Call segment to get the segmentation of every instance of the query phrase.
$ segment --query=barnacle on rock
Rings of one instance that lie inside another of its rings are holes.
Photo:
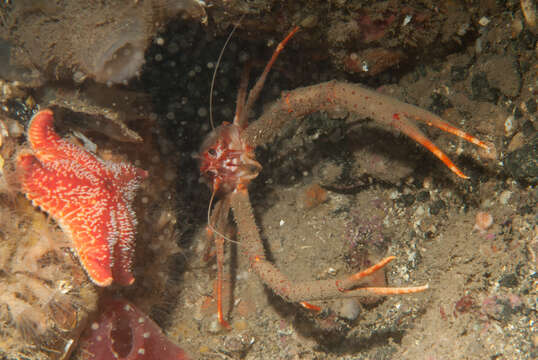
[[[80,83],[88,78],[111,85],[117,83],[124,83],[138,74],[144,62],[144,53],[159,27],[163,26],[170,19],[181,13],[188,17],[205,22],[206,16],[202,3],[196,0],[182,0],[178,1],[160,0],[127,2],[123,1],[101,2],[75,0],[66,2],[62,7],[52,6],[46,1],[21,1],[9,6],[5,14],[5,21],[0,21],[0,59],[4,58],[10,67],[0,71],[0,75],[15,73],[20,75],[28,73],[25,78],[18,76],[16,80],[49,78],[56,79],[70,79]],[[24,21],[25,26],[16,26],[20,21]],[[42,82],[34,81],[36,86]]]
[[[125,82],[131,78],[138,74],[144,62],[144,54],[148,40],[147,28],[139,19],[133,18],[126,18],[124,22],[117,24],[112,30],[108,27],[103,27],[99,28],[93,38],[93,42],[86,50],[88,56],[81,56],[81,64],[86,72],[92,75],[97,81],[108,84]]]

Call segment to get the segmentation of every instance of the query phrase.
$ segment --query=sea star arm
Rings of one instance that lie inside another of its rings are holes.
[[[64,231],[71,234],[76,251],[82,265],[93,282],[97,285],[105,287],[111,285],[114,280],[112,269],[115,262],[113,251],[119,240],[119,233],[116,228],[118,216],[110,200],[111,199],[103,199],[94,203],[94,207],[83,207],[71,218],[58,221]]]
[[[112,282],[111,266],[112,262],[110,245],[116,243],[118,234],[115,228],[115,213],[105,210],[110,208],[110,196],[100,192],[101,188],[97,187],[93,182],[99,179],[83,177],[83,171],[79,165],[67,164],[63,161],[51,162],[44,166],[35,156],[29,154],[21,154],[18,159],[18,168],[22,188],[27,197],[37,206],[51,215],[65,232],[73,239],[74,247],[83,267],[95,284],[102,286],[109,286]]]
[[[135,280],[132,273],[132,266],[135,248],[135,235],[137,224],[136,215],[131,206],[136,191],[139,187],[142,179],[144,179],[148,176],[147,172],[128,163],[122,162],[110,164],[109,169],[116,180],[117,187],[116,196],[119,198],[115,201],[116,205],[118,240],[113,251],[114,261],[113,269],[112,269],[114,280],[121,285],[131,285]]]
[[[130,285],[134,280],[131,270],[134,253],[134,239],[136,224],[136,218],[131,206],[135,193],[143,179],[149,176],[147,172],[128,163],[117,163],[103,160],[85,149],[63,139],[54,131],[52,110],[46,109],[34,115],[28,128],[28,138],[34,154],[22,153],[18,159],[18,168],[22,190],[34,205],[49,213],[72,239],[74,247],[82,265],[94,283],[100,286],[109,286],[114,280],[123,285]]]
[[[62,138],[55,132],[53,123],[54,119],[51,109],[45,109],[34,115],[31,120],[28,127],[28,140],[38,159],[41,163],[54,162],[63,159],[80,165],[84,168],[96,174],[103,174],[106,170],[106,166],[103,160],[99,159],[90,152]]]
[[[114,260],[112,271],[115,282],[121,285],[131,285],[135,280],[135,279],[132,273],[132,265],[134,256],[135,244],[135,234],[136,222],[133,211],[123,202],[117,202],[117,217],[118,241],[115,245],[113,250]]]

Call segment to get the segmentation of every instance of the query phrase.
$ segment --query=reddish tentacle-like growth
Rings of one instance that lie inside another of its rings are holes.
[[[183,350],[167,338],[157,324],[127,300],[107,298],[102,302],[101,313],[96,321],[89,326],[80,342],[80,346],[82,358],[86,360],[187,360],[188,358]]]

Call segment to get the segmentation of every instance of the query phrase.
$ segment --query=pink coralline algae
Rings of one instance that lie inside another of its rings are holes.
[[[382,220],[381,216],[369,214],[361,211],[358,209],[353,209],[351,212],[351,220],[346,227],[346,238],[349,242],[350,245],[353,249],[359,245],[371,245],[382,246],[385,240],[383,234]],[[372,205],[378,209],[383,205]]]
[[[389,14],[384,17],[384,19],[371,19],[373,18],[366,14],[359,18],[359,24],[361,31],[362,36],[362,40],[366,43],[368,43],[381,40],[386,34],[389,31],[391,24],[395,22],[398,18],[393,14]]]
[[[184,351],[167,338],[157,324],[132,304],[125,300],[108,298],[103,301],[101,313],[97,320],[89,326],[79,344],[83,360],[184,360],[188,359]]]

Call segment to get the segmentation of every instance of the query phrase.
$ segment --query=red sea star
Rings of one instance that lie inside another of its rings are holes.
[[[72,238],[76,252],[82,265],[93,282],[100,286],[108,286],[114,281],[122,285],[129,285],[133,283],[132,266],[134,251],[134,240],[137,221],[131,205],[136,191],[142,180],[148,176],[147,172],[128,163],[104,161],[88,151],[63,139],[53,129],[53,112],[46,108],[34,115],[28,128],[28,139],[35,154],[23,153],[18,157],[17,164],[23,191],[34,204],[51,215],[65,232]]]

